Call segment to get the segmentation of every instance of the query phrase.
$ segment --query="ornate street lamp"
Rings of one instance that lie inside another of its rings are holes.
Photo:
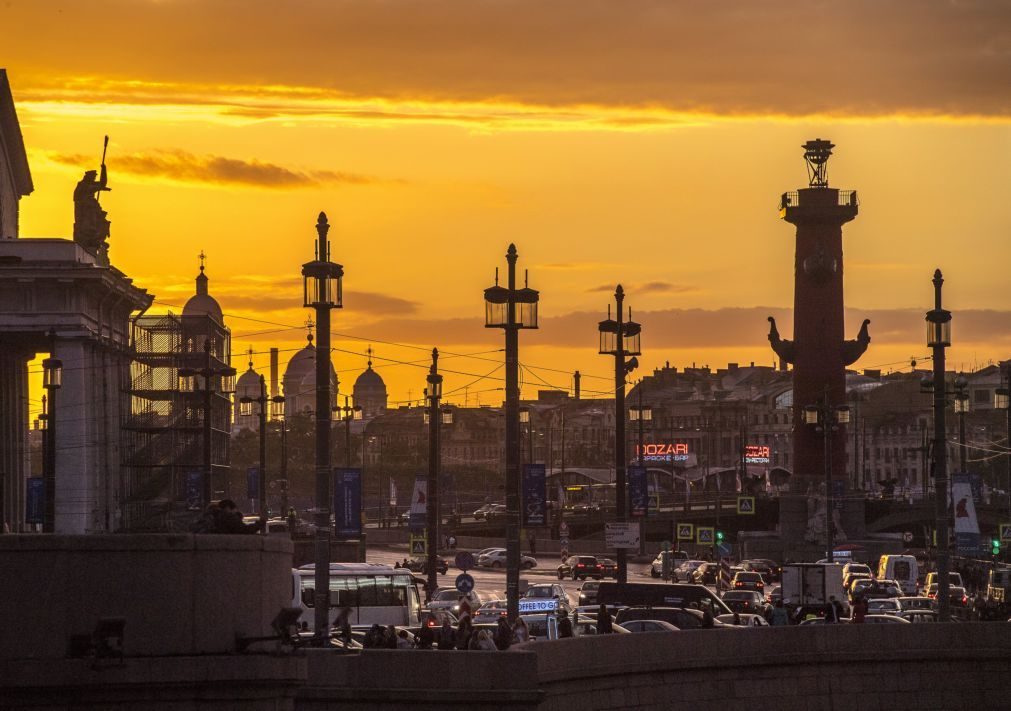
[[[437,571],[439,532],[441,521],[441,514],[439,492],[439,479],[441,459],[440,445],[441,423],[440,403],[443,391],[443,378],[438,372],[438,349],[432,348],[432,361],[427,379],[428,414],[427,421],[429,429],[429,459],[426,514],[427,514],[427,556],[426,571],[427,575],[426,594],[426,601],[432,600],[438,588]]]
[[[330,436],[331,390],[330,313],[332,309],[342,308],[342,287],[343,269],[341,265],[331,262],[328,236],[329,226],[326,214],[320,211],[316,225],[317,237],[314,260],[303,265],[304,307],[314,309],[317,323],[316,353],[315,454],[315,478],[314,607],[314,646],[325,647],[329,639],[330,479]]]
[[[56,432],[57,428],[56,411],[56,392],[62,387],[62,361],[52,356],[43,360],[43,386],[46,392],[47,403],[45,403],[45,433],[43,478],[44,476],[44,506],[43,531],[50,533],[55,531],[56,466]],[[55,353],[55,332],[50,332],[50,337]]]
[[[506,255],[508,266],[508,287],[498,286],[498,272],[496,268],[496,284],[484,291],[486,319],[485,328],[502,328],[505,332],[505,411],[506,525],[507,570],[506,587],[508,620],[513,623],[518,616],[520,555],[520,491],[518,348],[518,330],[538,328],[538,311],[539,293],[525,285],[522,289],[516,287],[516,264],[518,256],[515,245],[510,244]]]
[[[616,318],[612,320],[609,305],[607,319],[599,322],[599,354],[614,356],[615,362],[615,442],[614,460],[616,476],[615,488],[617,519],[622,522],[626,521],[628,512],[626,486],[625,395],[626,375],[638,367],[637,356],[641,354],[640,345],[641,325],[631,320],[631,308],[627,322],[622,320],[623,312],[624,292],[620,283],[615,290]],[[617,582],[627,583],[627,549],[620,548],[616,550],[617,568]]]
[[[204,339],[204,368],[179,368],[177,372],[180,392],[194,392],[201,391],[203,395],[203,504],[206,509],[213,497],[213,490],[212,474],[213,470],[212,449],[212,399],[215,392],[226,398],[235,390],[234,380],[237,371],[230,366],[216,367],[212,366],[212,345],[210,339]]]
[[[267,394],[264,376],[260,374],[259,378],[260,386],[260,395],[256,398],[244,397],[240,398],[240,415],[248,417],[253,415],[253,404],[258,404],[259,424],[259,468],[257,480],[257,492],[260,518],[263,535],[267,533],[266,521],[268,508],[266,498],[266,429],[268,405],[270,399]]]
[[[951,312],[942,308],[942,294],[943,276],[938,268],[933,277],[935,307],[926,313],[927,333],[927,345],[933,350],[933,400],[934,434],[933,452],[935,472],[935,523],[937,531],[938,592],[937,596],[939,621],[946,622],[950,620],[949,575],[948,479],[946,450],[945,363],[945,348],[951,345]]]

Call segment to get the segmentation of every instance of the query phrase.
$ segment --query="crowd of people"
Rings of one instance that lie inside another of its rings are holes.
[[[420,630],[415,634],[391,625],[384,627],[375,623],[367,632],[362,643],[365,649],[415,649],[503,651],[514,645],[530,641],[531,635],[526,621],[520,616],[512,625],[505,616],[501,616],[493,628],[475,628],[468,608],[464,608],[455,628],[449,616],[443,616],[440,623],[438,613],[428,613],[423,620]],[[569,638],[574,636],[574,624],[566,610],[560,609],[557,614],[558,638]],[[596,629],[598,634],[608,634],[613,631],[611,614],[605,606],[601,605],[596,616]],[[335,632],[338,638],[350,639],[351,631],[343,610],[334,623]]]

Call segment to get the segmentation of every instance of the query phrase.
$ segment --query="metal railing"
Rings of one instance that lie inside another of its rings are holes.
[[[859,205],[858,198],[856,190],[840,190],[838,193],[837,206],[850,206],[855,207]],[[782,193],[779,205],[779,209],[783,209],[800,206],[799,191],[790,191]]]

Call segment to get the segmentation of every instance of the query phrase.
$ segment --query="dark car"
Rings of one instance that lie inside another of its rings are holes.
[[[602,566],[603,572],[603,577],[607,578],[608,577],[617,579],[618,568],[616,563],[613,559],[604,558],[599,561]]]
[[[578,579],[585,580],[590,577],[596,580],[601,580],[604,576],[604,570],[603,566],[595,556],[570,556],[558,566],[557,571],[558,579],[561,580],[568,576],[574,580]]]
[[[742,566],[745,571],[757,572],[762,575],[763,579],[768,582],[772,582],[779,579],[782,570],[773,561],[766,559],[753,559],[742,562]]]
[[[765,585],[761,574],[756,572],[742,571],[736,574],[731,582],[731,588],[735,590],[752,590],[761,593],[764,589]]]
[[[580,588],[578,594],[578,606],[591,605],[597,603],[597,595],[600,583],[595,581],[591,581],[589,582],[584,582]]]
[[[428,561],[427,558],[412,558],[407,561],[407,569],[413,572],[427,574]],[[448,571],[448,563],[446,559],[439,557],[436,562],[436,570],[438,574],[446,575]]]
[[[741,613],[747,613],[765,615],[768,609],[768,605],[760,592],[745,590],[730,590],[725,593],[722,598],[724,603],[734,612]]]
[[[707,584],[715,585],[719,579],[720,569],[719,563],[707,562],[701,565],[692,572],[692,581],[696,584],[709,585]]]
[[[618,611],[614,622],[620,625],[624,622],[635,620],[658,620],[668,622],[680,630],[699,629],[704,628],[704,613],[696,609],[664,607],[629,607]],[[714,619],[712,628],[723,628],[730,627]]]

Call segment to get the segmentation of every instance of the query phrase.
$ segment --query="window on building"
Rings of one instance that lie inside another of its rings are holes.
[[[990,389],[979,389],[973,391],[973,399],[976,404],[983,405],[989,405],[992,401],[992,395]]]

